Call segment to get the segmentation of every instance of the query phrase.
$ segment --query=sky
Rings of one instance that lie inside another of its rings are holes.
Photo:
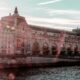
[[[50,28],[54,28],[59,29],[66,30],[70,31],[75,28],[80,28],[80,0],[0,0],[0,19],[2,16],[6,16],[10,14],[8,13],[13,13],[15,7],[17,6],[19,11],[19,13],[20,15],[25,17],[28,23],[28,24],[37,25]]]

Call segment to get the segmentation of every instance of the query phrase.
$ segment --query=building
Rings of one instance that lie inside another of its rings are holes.
[[[30,39],[30,32],[29,34],[30,28],[28,27],[28,23],[27,25],[25,18],[21,16],[19,16],[17,8],[16,7],[13,15],[9,14],[9,16],[2,17],[0,23],[1,23],[0,28],[0,53],[6,54],[4,53],[9,54],[19,53],[19,50],[22,44],[27,43],[27,41],[30,41],[27,39]]]
[[[9,14],[9,16],[2,17],[0,21],[0,51],[1,55],[9,55],[20,54],[41,55],[45,55],[43,54],[48,55],[57,54],[59,55],[63,47],[64,48],[69,49],[69,47],[72,51],[76,50],[79,51],[80,49],[80,36],[76,36],[74,32],[70,32],[66,31],[53,29],[45,28],[41,26],[28,25],[28,24],[25,19],[25,18],[19,15],[17,7],[16,7],[14,11],[14,14],[13,15]]]

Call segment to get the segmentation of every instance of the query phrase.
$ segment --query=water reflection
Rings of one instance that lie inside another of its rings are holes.
[[[64,67],[50,68],[39,68],[25,69],[10,69],[0,70],[0,80],[11,80],[13,79],[8,79],[9,74],[13,74],[11,75],[15,74],[13,75],[16,76],[16,79],[13,80],[80,80],[80,68],[76,66],[72,66],[74,67]]]
[[[25,75],[24,75],[26,71],[20,69],[2,69],[0,70],[0,80],[21,80],[19,78],[25,78]],[[22,80],[22,79],[21,79]],[[25,80],[25,79],[24,80]]]

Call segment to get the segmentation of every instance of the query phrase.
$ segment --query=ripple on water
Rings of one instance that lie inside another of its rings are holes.
[[[18,74],[17,79],[18,80],[80,80],[80,67],[79,66],[77,67],[78,66],[75,66],[71,67],[64,67],[50,68],[42,68],[30,69],[22,71],[20,69],[17,74]],[[0,79],[1,80],[5,80],[3,79],[2,78],[3,75],[5,79],[6,77],[6,72],[2,71],[2,73],[0,70],[0,76],[1,74]]]
[[[46,68],[47,69],[39,68],[39,69],[34,69],[34,70],[31,70],[31,72],[34,72],[35,73],[36,71],[39,72],[39,74],[36,74],[35,75],[34,74],[30,76],[26,76],[26,80],[80,80],[80,70],[79,67],[75,66],[74,67]],[[40,72],[39,71],[40,71]]]

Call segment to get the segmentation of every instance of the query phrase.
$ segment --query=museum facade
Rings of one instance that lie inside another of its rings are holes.
[[[47,28],[42,27],[44,26],[27,25],[29,24],[27,23],[25,17],[19,15],[17,7],[16,7],[13,14],[9,14],[9,16],[5,16],[1,18],[0,23],[0,51],[1,55],[6,55],[21,54],[25,54],[32,55],[30,54],[37,55],[42,55],[46,54],[45,55],[60,54],[61,51],[69,50],[70,51],[79,51],[80,49],[80,36],[77,36],[74,32],[70,32],[62,30],[53,29]],[[54,29],[54,26],[53,27]]]

